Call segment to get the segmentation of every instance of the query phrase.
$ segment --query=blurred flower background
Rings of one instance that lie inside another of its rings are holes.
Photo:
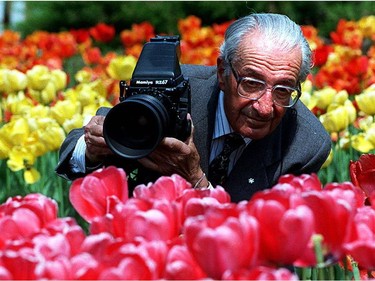
[[[0,203],[27,200],[14,197],[38,193],[53,199],[58,208],[48,203],[49,222],[56,217],[74,217],[85,230],[90,222],[94,233],[100,233],[109,224],[105,220],[93,223],[80,208],[82,201],[78,195],[69,199],[69,190],[72,184],[56,176],[54,170],[58,160],[58,150],[65,137],[72,129],[82,127],[100,106],[114,106],[119,100],[118,80],[129,80],[144,43],[157,34],[179,34],[181,39],[181,62],[208,65],[214,65],[226,27],[241,13],[250,13],[252,4],[260,11],[284,12],[300,24],[314,54],[314,65],[311,74],[302,86],[303,93],[300,100],[317,116],[331,136],[333,144],[331,154],[315,180],[319,187],[337,183],[344,184],[355,179],[355,185],[365,182],[365,189],[368,199],[373,188],[368,176],[361,176],[362,172],[373,169],[368,161],[356,162],[362,154],[372,155],[375,151],[375,5],[371,2],[349,3],[341,7],[341,11],[349,11],[346,18],[327,21],[325,27],[321,26],[321,15],[317,15],[317,9],[310,10],[313,15],[303,21],[299,12],[315,6],[307,2],[276,2],[256,4],[252,2],[228,3],[214,2],[210,5],[199,2],[195,6],[188,2],[173,2],[163,5],[157,2],[147,5],[136,2],[116,4],[112,1],[105,5],[86,2],[55,2],[25,2],[26,7],[35,6],[17,26],[4,16],[4,25],[0,37]],[[318,195],[308,195],[317,205],[310,205],[311,215],[300,206],[288,206],[294,213],[305,212],[305,232],[300,234],[308,238],[311,233],[307,226],[320,199]],[[330,237],[330,255],[342,255],[342,243],[350,241],[345,237]],[[205,274],[197,269],[195,276],[203,278],[208,271],[210,277],[221,279],[223,272],[216,271],[202,261]],[[249,203],[245,211],[252,216],[266,211],[268,207]],[[169,229],[166,233],[159,233],[167,240],[179,235],[179,229]],[[173,16],[163,22],[157,21],[158,15],[163,20],[166,13],[160,13],[163,7],[166,11],[177,9]],[[277,263],[282,256],[272,256],[273,252],[268,250],[268,255],[259,258]],[[248,239],[255,233],[253,222],[246,219]],[[208,222],[202,221],[189,224],[194,233]],[[324,10],[328,19],[338,9],[332,3],[329,10]],[[39,222],[36,226],[31,223],[28,231],[44,228],[44,224]],[[35,21],[37,11],[44,11],[45,20]],[[68,220],[63,223],[58,222],[59,231],[65,225],[76,225]],[[245,262],[250,263],[255,260],[250,251]],[[289,263],[294,253],[289,253],[282,262]],[[232,272],[228,279],[244,276],[237,272]],[[73,17],[82,19],[80,25],[73,25]],[[220,10],[228,10],[227,19],[220,14]],[[110,272],[104,277],[115,278],[117,273]],[[111,216],[124,214],[112,209]],[[347,249],[356,249],[354,244],[346,244]],[[24,211],[25,220],[32,215]],[[76,259],[75,267],[80,265],[81,259]],[[209,10],[212,14],[210,18],[204,16]],[[13,5],[6,4],[4,13]],[[162,208],[152,205],[147,210]],[[363,14],[360,8],[365,6],[367,12]],[[137,279],[145,279],[150,276],[137,276]],[[54,16],[56,12],[60,12],[59,20]],[[332,211],[327,209],[332,215],[332,221],[336,219]],[[341,225],[346,221],[341,213]],[[288,248],[280,248],[279,252],[286,252]],[[89,13],[102,15],[93,18]],[[235,219],[244,220],[238,213]],[[187,238],[191,233],[188,227],[186,231]],[[72,186],[72,191],[77,189],[77,183]],[[117,7],[122,16],[114,12]],[[144,12],[134,12],[142,7]],[[27,276],[17,275],[17,280]],[[113,240],[102,236],[101,240]],[[139,230],[133,229],[134,236]],[[346,216],[347,222],[353,219]],[[108,203],[100,202],[102,207]],[[113,13],[111,22],[109,15]]]

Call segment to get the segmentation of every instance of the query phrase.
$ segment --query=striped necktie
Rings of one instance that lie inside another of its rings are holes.
[[[224,145],[222,152],[214,159],[212,161],[209,166],[209,179],[213,186],[222,185],[225,181],[227,177],[230,155],[238,148],[244,143],[243,139],[238,133],[232,133],[225,136]]]

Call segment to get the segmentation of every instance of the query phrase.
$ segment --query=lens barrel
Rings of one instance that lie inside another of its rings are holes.
[[[154,150],[163,138],[170,125],[170,120],[167,108],[164,105],[159,99],[151,95],[143,94],[139,94],[130,97],[115,106],[108,112],[103,125],[103,133],[107,144],[116,154],[129,159],[137,159],[145,157]]]

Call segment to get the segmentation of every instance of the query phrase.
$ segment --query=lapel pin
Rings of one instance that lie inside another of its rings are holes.
[[[249,184],[252,184],[256,181],[252,178],[249,178],[248,181]]]

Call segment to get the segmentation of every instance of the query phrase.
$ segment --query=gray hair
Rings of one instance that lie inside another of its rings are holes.
[[[261,13],[257,14],[252,14],[237,20],[230,25],[226,31],[224,41],[220,47],[220,56],[223,60],[226,68],[228,71],[229,64],[238,59],[238,47],[246,34],[250,34],[258,32],[262,34],[264,38],[269,38],[271,44],[276,44],[286,50],[291,50],[298,46],[301,48],[302,58],[302,62],[298,78],[299,82],[303,82],[309,73],[312,66],[312,57],[309,45],[306,39],[303,35],[300,26],[284,15],[268,13]]]

